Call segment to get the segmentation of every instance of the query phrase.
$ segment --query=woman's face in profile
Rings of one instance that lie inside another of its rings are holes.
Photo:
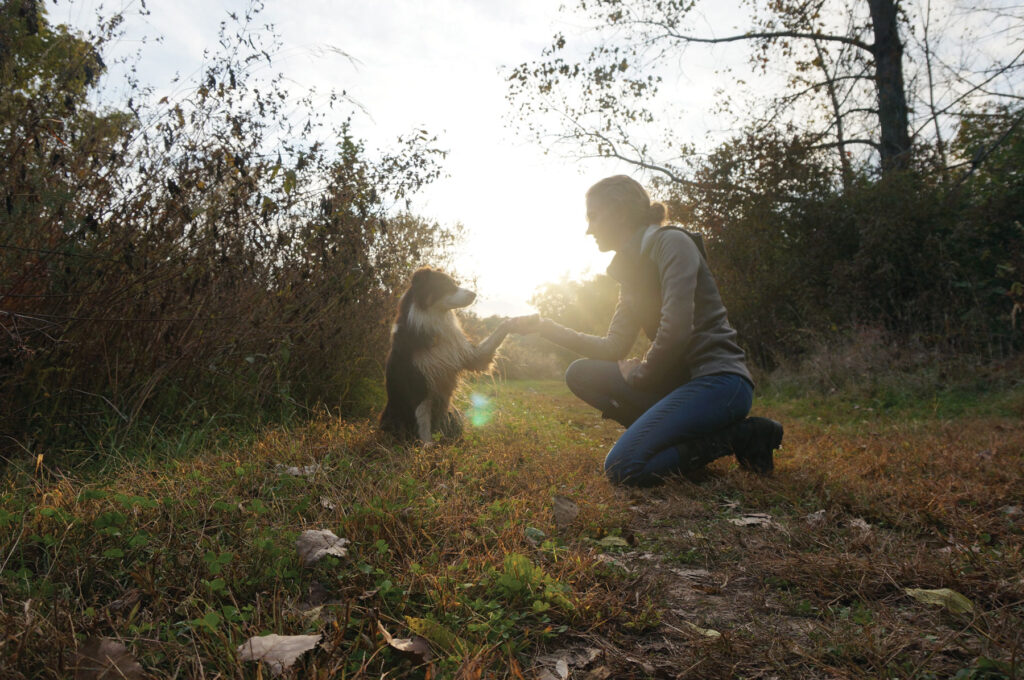
[[[596,205],[588,201],[587,206],[587,219],[588,225],[587,234],[593,236],[600,251],[605,252],[612,250],[618,250],[623,244],[626,231],[622,222],[615,213],[602,206]]]

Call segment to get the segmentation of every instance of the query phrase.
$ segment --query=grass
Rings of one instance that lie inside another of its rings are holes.
[[[321,418],[301,427],[210,438],[210,445],[152,444],[152,451],[10,462],[0,478],[0,677],[59,678],[71,675],[76,651],[92,638],[118,638],[151,677],[267,677],[269,666],[238,660],[237,646],[254,634],[322,634],[320,645],[295,662],[294,677],[534,677],[563,663],[579,678],[716,677],[1024,678],[1024,430],[1019,387],[934,408],[908,399],[868,412],[835,395],[816,403],[807,396],[772,394],[756,408],[785,422],[788,434],[773,479],[747,475],[727,459],[714,463],[701,481],[679,480],[643,493],[613,488],[600,475],[601,458],[620,432],[553,382],[479,383],[465,440],[424,450],[398,447],[378,438],[369,422]],[[293,542],[305,529],[329,529],[351,541],[348,555],[301,565]],[[957,613],[912,599],[907,588],[949,588],[972,600],[971,613]],[[402,639],[420,634],[431,641],[433,660],[389,646],[380,629]],[[572,498],[580,514],[561,530],[553,521],[554,496]],[[316,466],[307,477],[288,474],[287,466]]]

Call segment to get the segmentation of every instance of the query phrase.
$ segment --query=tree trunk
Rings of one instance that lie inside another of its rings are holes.
[[[873,54],[875,62],[875,77],[878,96],[878,115],[880,126],[880,148],[882,173],[909,166],[911,150],[908,119],[908,108],[902,70],[903,46],[899,36],[897,22],[898,11],[897,0],[868,0],[874,34]]]

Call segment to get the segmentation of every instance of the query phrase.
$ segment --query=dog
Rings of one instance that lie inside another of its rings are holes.
[[[468,306],[476,299],[476,293],[458,285],[453,278],[441,271],[424,266],[413,274],[408,288],[401,297],[391,336],[391,345],[385,368],[387,403],[380,417],[380,429],[401,439],[418,439],[428,445],[432,444],[434,432],[440,432],[444,439],[458,439],[462,432],[462,417],[451,409],[451,400],[463,371],[488,371],[498,348],[513,327],[513,322],[506,318],[489,337],[474,346],[462,330],[453,310]]]

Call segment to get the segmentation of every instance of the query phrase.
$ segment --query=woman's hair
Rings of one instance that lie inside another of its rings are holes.
[[[626,175],[614,175],[601,180],[589,188],[586,194],[587,205],[613,211],[622,217],[630,226],[637,227],[653,224],[663,225],[668,219],[668,210],[661,202],[652,202],[648,193],[640,183]]]

